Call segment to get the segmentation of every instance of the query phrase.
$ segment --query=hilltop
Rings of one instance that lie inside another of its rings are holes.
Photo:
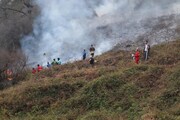
[[[119,50],[113,51],[113,50],[96,57],[97,62],[94,68],[90,67],[87,61],[79,61],[72,63],[68,63],[64,65],[55,67],[50,70],[45,70],[35,75],[29,74],[24,82],[22,82],[10,88],[0,91],[0,120],[21,120],[19,119],[27,120],[76,120],[74,119],[83,120],[156,120],[179,120],[180,118],[180,66],[180,39],[172,42],[166,43],[152,47],[150,60],[146,62],[142,61],[139,65],[135,65],[130,56],[131,52]]]

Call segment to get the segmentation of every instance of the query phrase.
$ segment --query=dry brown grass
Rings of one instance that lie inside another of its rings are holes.
[[[146,62],[142,61],[138,66],[131,60],[130,53],[132,52],[120,51],[111,51],[95,58],[98,61],[93,68],[89,65],[88,61],[78,61],[74,63],[70,63],[60,66],[56,66],[51,69],[46,69],[35,75],[30,75],[28,80],[24,81],[13,87],[7,89],[0,92],[0,114],[2,119],[10,119],[8,118],[18,119],[23,117],[23,119],[43,119],[47,120],[52,119],[87,119],[91,120],[98,119],[116,120],[120,119],[124,120],[129,119],[129,120],[138,119],[146,120],[151,119],[173,119],[178,118],[179,110],[177,107],[179,104],[178,84],[179,76],[178,72],[180,67],[180,64],[178,54],[180,42],[176,41],[174,42],[153,47],[150,60]],[[175,58],[173,63],[166,59],[167,54],[169,59]],[[163,63],[156,62],[163,60]],[[170,97],[167,100],[166,97]],[[173,47],[173,49],[169,49]]]

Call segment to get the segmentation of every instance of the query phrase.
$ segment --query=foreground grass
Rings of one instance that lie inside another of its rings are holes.
[[[34,76],[30,75],[28,80],[17,85],[0,92],[0,119],[5,120],[61,120],[140,120],[180,120],[180,61],[180,42],[178,39],[177,41],[166,44],[159,45],[152,48],[150,61],[146,62],[141,61],[141,65],[136,65],[131,61],[130,52],[122,51],[110,51],[96,58],[98,61],[95,67],[88,66],[88,61],[79,61],[74,63],[61,66],[57,66],[49,70],[45,70],[37,75]]]

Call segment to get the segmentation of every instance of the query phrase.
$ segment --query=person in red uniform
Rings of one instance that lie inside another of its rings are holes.
[[[35,74],[36,73],[36,69],[34,68],[32,68],[32,74]]]
[[[37,70],[39,73],[42,69],[43,71],[43,67],[38,64],[37,66]]]
[[[139,48],[136,49],[135,58],[135,63],[138,64],[139,64],[140,55]]]

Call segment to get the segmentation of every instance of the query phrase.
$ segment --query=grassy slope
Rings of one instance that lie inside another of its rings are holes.
[[[71,64],[67,64],[60,67],[56,67],[50,70],[46,70],[35,76],[29,75],[28,80],[8,89],[0,92],[0,119],[9,120],[7,119],[18,120],[56,120],[54,119],[63,120],[122,120],[156,120],[180,120],[180,44],[180,40],[156,46],[154,46],[151,51],[151,59],[147,62],[143,62],[139,65],[135,65],[131,60],[130,56],[130,52],[120,51],[111,51],[96,58],[98,61],[95,67],[93,68],[88,65],[87,61],[79,61]]]

